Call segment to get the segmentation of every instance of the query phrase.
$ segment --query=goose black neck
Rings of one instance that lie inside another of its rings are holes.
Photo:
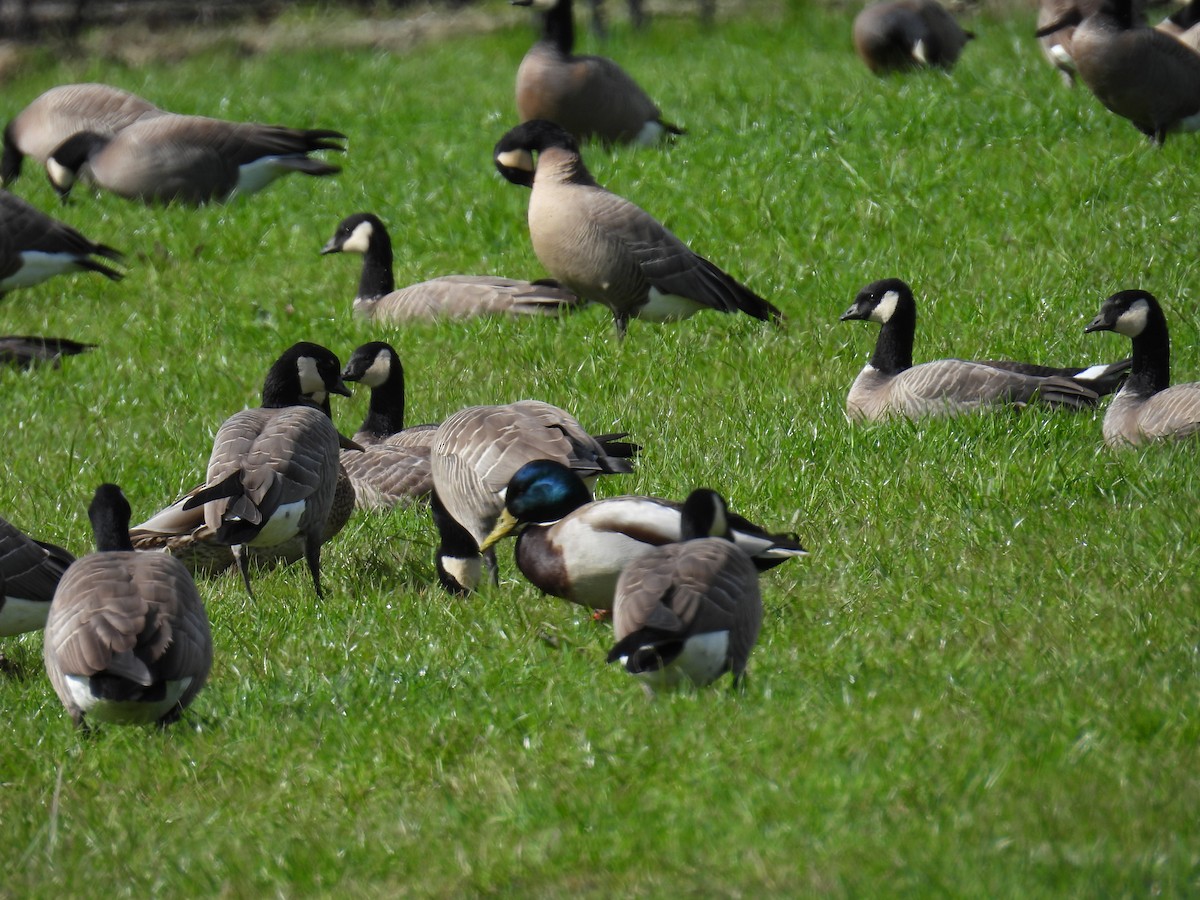
[[[1163,314],[1159,310],[1157,315],[1150,315],[1142,332],[1132,339],[1132,365],[1124,389],[1145,397],[1170,387],[1170,349],[1168,329]]]
[[[393,272],[393,252],[390,238],[384,229],[375,229],[364,257],[358,292],[358,297],[362,299],[375,299],[391,293],[395,288]]]
[[[13,129],[11,123],[3,131],[3,153],[0,159],[0,185],[8,186],[20,175],[23,159],[23,155],[17,147],[12,133]]]
[[[571,55],[574,44],[574,37],[573,16],[571,0],[559,0],[544,15],[542,40],[552,44],[560,52],[565,55]]]
[[[367,413],[360,430],[380,440],[404,430],[405,394],[403,373],[397,362],[393,362],[391,373],[384,383],[372,388]]]
[[[876,369],[886,374],[896,374],[911,367],[913,363],[912,357],[916,323],[916,310],[900,303],[894,311],[890,319],[882,325],[870,363]]]

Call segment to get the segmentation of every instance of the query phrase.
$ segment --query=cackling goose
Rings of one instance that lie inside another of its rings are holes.
[[[909,286],[898,278],[873,282],[861,290],[841,320],[874,321],[882,325],[873,356],[854,381],[847,398],[847,415],[854,420],[876,421],[893,416],[914,419],[926,416],[963,414],[997,406],[1021,407],[1033,401],[1076,409],[1095,406],[1098,396],[1096,390],[1062,374],[1040,375],[1024,363],[985,363],[954,359],[944,359],[913,366],[912,353],[916,322],[916,304]],[[1101,376],[1098,386],[1110,388],[1111,380]],[[1098,367],[1102,376],[1110,367]]]
[[[934,0],[887,0],[866,7],[856,17],[853,24],[853,40],[857,54],[873,73],[881,74],[921,67],[935,67],[951,70],[958,60],[966,43],[975,36],[972,32],[964,30],[947,10]]]
[[[552,276],[587,300],[604,304],[612,311],[619,334],[623,335],[630,317],[662,322],[686,318],[703,309],[746,313],[758,319],[781,321],[781,312],[707,260],[694,253],[673,234],[639,207],[599,186],[586,169],[576,140],[557,124],[537,119],[511,129],[496,145],[493,158],[498,169],[510,182],[532,188],[528,211],[529,230],[534,252]]]
[[[43,629],[57,583],[74,559],[69,552],[57,546],[32,539],[5,519],[0,518],[0,638]]]
[[[10,364],[22,368],[29,368],[40,363],[50,363],[54,368],[58,366],[62,357],[80,354],[94,348],[93,344],[82,343],[70,339],[28,335],[20,336],[0,336],[0,364]]]
[[[111,261],[119,261],[123,255],[114,248],[89,240],[73,228],[47,215],[13,194],[0,189],[0,296],[12,289],[37,284],[57,274],[76,271],[93,271],[115,281],[123,277],[122,273],[93,257],[101,257]]]
[[[47,675],[77,727],[86,727],[88,720],[117,723],[166,725],[178,719],[206,682],[212,659],[212,643],[207,615],[194,583],[182,564],[166,555],[134,553],[129,537],[130,506],[118,487],[107,483],[99,487],[88,510],[98,551],[73,563],[57,586],[45,627],[44,656]]]
[[[389,234],[379,217],[369,213],[358,213],[344,219],[321,251],[322,255],[340,252],[360,252],[364,257],[358,291],[353,306],[355,313],[365,318],[399,322],[416,319],[457,318],[497,314],[554,316],[577,309],[583,303],[576,295],[550,280],[527,282],[495,276],[451,275],[426,281],[395,290],[392,246]]]
[[[46,164],[50,180],[65,202],[76,180],[83,178],[120,196],[149,203],[201,204],[259,191],[278,178],[293,171],[315,176],[337,174],[341,168],[307,156],[312,152],[324,150],[342,151],[345,134],[327,129],[308,130],[250,123],[238,123],[198,116],[167,114],[139,120],[111,136],[81,131],[54,150]]]
[[[1104,438],[1110,446],[1138,445],[1155,440],[1186,437],[1200,431],[1200,382],[1170,385],[1170,343],[1166,319],[1158,300],[1148,292],[1140,290],[1124,290],[1113,295],[1104,302],[1098,315],[1086,328],[1085,332],[1114,331],[1132,338],[1133,360],[1131,373],[1106,410],[1103,425]]]
[[[580,477],[558,461],[538,459],[524,465],[509,479],[498,523],[481,544],[485,550],[512,531],[520,529],[515,554],[519,569],[535,586],[547,593],[593,609],[611,609],[618,575],[628,562],[653,548],[682,540],[682,503],[645,496],[625,496],[595,500]],[[699,523],[704,534],[724,534],[727,523],[733,541],[751,556],[757,569],[766,569],[807,553],[793,534],[772,534],[742,517],[731,514],[726,516],[710,505],[708,519]]]
[[[552,121],[569,131],[581,142],[595,137],[607,143],[653,144],[667,135],[684,134],[683,129],[664,121],[660,110],[640,86],[614,61],[605,57],[573,54],[574,28],[571,0],[512,0],[514,5],[544,9],[543,35],[525,55],[518,69],[516,81],[516,105],[521,122],[542,119]]]
[[[757,570],[750,556],[734,542],[728,528],[727,507],[720,493],[700,488],[689,495],[681,510],[681,541],[650,549],[627,564],[617,580],[612,609],[615,644],[607,657],[610,663],[618,660],[651,691],[688,685],[702,687],[731,671],[735,686],[740,683],[761,626],[763,611]]]

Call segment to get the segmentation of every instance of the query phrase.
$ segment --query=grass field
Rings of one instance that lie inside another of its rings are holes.
[[[219,422],[257,399],[266,366],[295,339],[319,340],[343,356],[367,339],[389,339],[407,364],[410,421],[435,421],[463,405],[535,397],[569,408],[593,431],[628,430],[644,449],[636,474],[600,489],[679,497],[701,483],[724,491],[734,508],[767,525],[797,531],[813,555],[763,576],[766,617],[744,696],[723,688],[647,701],[633,680],[604,663],[609,627],[525,584],[502,549],[502,584],[460,601],[435,588],[429,517],[419,508],[356,518],[323,555],[327,601],[318,603],[303,565],[257,575],[254,603],[234,575],[201,583],[217,646],[210,683],[180,724],[166,731],[106,728],[89,740],[76,735],[41,671],[41,636],[5,640],[3,650],[23,674],[0,677],[0,831],[5,843],[2,897],[233,895],[1058,896],[1187,895],[1200,891],[1197,472],[1195,443],[1116,453],[1101,446],[1100,415],[998,414],[950,422],[852,427],[842,414],[845,391],[874,346],[875,326],[836,321],[865,282],[895,274],[912,282],[921,308],[916,358],[1001,356],[1062,364],[1124,357],[1126,339],[1082,332],[1107,294],[1143,286],[1163,299],[1173,331],[1177,380],[1198,379],[1195,235],[1200,231],[1195,137],[1179,136],[1158,151],[1083,90],[1066,91],[1032,40],[1033,13],[971,19],[978,36],[954,74],[876,80],[850,51],[849,13],[806,5],[754,8],[708,32],[689,19],[658,18],[644,35],[617,26],[603,51],[621,60],[689,133],[669,150],[585,150],[593,173],[787,312],[785,328],[713,314],[665,328],[634,322],[621,343],[599,307],[564,321],[480,321],[377,328],[350,317],[358,259],[317,256],[341,216],[364,208],[381,214],[396,237],[398,283],[459,271],[541,277],[523,221],[527,196],[494,173],[490,147],[513,122],[512,75],[531,37],[524,15],[493,2],[507,30],[444,40],[403,54],[324,47],[248,56],[234,46],[134,69],[100,59],[36,57],[2,88],[4,119],[50,85],[91,79],[121,85],[175,111],[346,130],[352,140],[338,179],[292,178],[228,207],[152,209],[80,190],[62,218],[131,255],[123,283],[77,275],[11,294],[0,303],[1,330],[65,335],[100,345],[56,370],[0,371],[5,417],[0,513],[38,537],[88,552],[87,501],[101,480],[121,483],[140,520],[199,481]],[[32,166],[14,188],[46,210],[57,200]],[[353,432],[366,406],[362,395],[334,407],[343,431]]]

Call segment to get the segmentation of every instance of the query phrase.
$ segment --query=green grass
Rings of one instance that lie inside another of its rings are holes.
[[[127,87],[173,110],[346,130],[351,146],[339,179],[289,179],[229,207],[154,210],[80,190],[64,219],[131,254],[124,283],[77,275],[11,294],[0,303],[3,331],[61,334],[101,345],[57,370],[0,373],[6,416],[0,512],[38,537],[88,551],[87,501],[99,481],[120,482],[141,519],[199,481],[218,423],[257,398],[265,368],[293,340],[320,340],[343,356],[369,338],[393,341],[407,365],[411,422],[437,420],[463,405],[535,397],[565,406],[595,431],[627,430],[645,447],[636,475],[601,488],[679,497],[701,483],[721,489],[741,513],[800,534],[813,556],[763,576],[766,619],[744,696],[720,689],[647,701],[632,680],[602,662],[611,637],[583,611],[538,595],[503,557],[503,583],[465,601],[435,589],[432,527],[420,509],[356,518],[323,555],[328,601],[318,603],[302,565],[258,575],[252,603],[234,575],[202,583],[217,646],[211,682],[181,723],[165,733],[108,727],[87,741],[76,734],[40,671],[40,636],[5,640],[3,650],[25,674],[0,678],[0,815],[6,855],[0,895],[18,897],[192,895],[956,895],[996,897],[1192,894],[1200,889],[1196,444],[1115,453],[1101,446],[1100,415],[998,414],[957,421],[851,428],[841,411],[846,389],[872,349],[875,327],[836,320],[865,282],[895,274],[913,283],[921,310],[917,356],[1004,356],[1061,363],[1123,357],[1126,340],[1081,333],[1109,292],[1141,285],[1167,305],[1179,381],[1198,378],[1195,235],[1200,229],[1195,138],[1177,137],[1158,151],[1083,90],[1065,91],[1032,40],[1032,14],[972,20],[979,36],[952,77],[872,78],[849,50],[849,13],[808,6],[755,10],[706,32],[689,19],[658,18],[645,35],[617,28],[604,51],[620,59],[690,133],[669,150],[586,150],[591,171],[787,312],[785,329],[713,314],[665,328],[635,322],[619,344],[601,308],[558,322],[485,321],[375,328],[350,317],[358,261],[316,254],[343,214],[370,208],[393,228],[400,284],[453,271],[542,276],[526,238],[524,194],[495,175],[489,150],[512,121],[512,73],[530,38],[523,16],[494,5],[513,27],[397,53],[326,48],[247,56],[234,47],[132,70],[102,59],[37,57],[3,88],[4,118],[52,84],[96,79]],[[51,188],[31,168],[15,187],[34,204],[54,209]],[[360,395],[334,409],[344,431],[353,431],[366,404]]]

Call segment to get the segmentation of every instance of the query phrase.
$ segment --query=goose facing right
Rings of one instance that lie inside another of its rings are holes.
[[[73,563],[58,584],[45,626],[44,655],[46,671],[60,699],[77,726],[87,728],[87,720],[129,724],[168,724],[176,720],[204,686],[212,663],[212,640],[205,608],[190,575],[180,562],[164,554],[135,553],[129,539],[130,506],[117,485],[105,484],[99,487],[88,510],[98,551]]]
[[[458,319],[481,315],[554,316],[573,310],[584,304],[575,294],[550,280],[528,282],[496,276],[449,275],[395,289],[391,239],[382,221],[372,213],[357,213],[343,219],[321,251],[322,255],[342,252],[363,254],[363,262],[358,290],[353,306],[354,312],[366,319],[399,322],[423,319]]]
[[[676,321],[707,309],[730,313],[739,311],[761,320],[782,321],[781,311],[703,257],[696,254],[653,217],[629,201],[601,187],[587,170],[575,138],[558,124],[535,119],[509,130],[495,146],[493,157],[498,171],[513,184],[532,188],[527,212],[530,237],[535,254],[551,275],[586,300],[601,303],[611,310],[619,336],[624,334],[630,317],[657,322]]]
[[[664,121],[659,108],[639,85],[614,61],[605,57],[573,54],[574,32],[572,0],[512,0],[513,5],[533,7],[544,11],[542,36],[525,55],[518,69],[516,80],[516,105],[521,122],[542,119],[552,121],[569,131],[581,142],[595,137],[607,143],[653,144],[667,136],[683,134],[683,129]]]
[[[344,133],[326,129],[298,129],[281,126],[233,122],[199,116],[166,114],[139,120],[108,136],[87,131],[75,134],[54,150],[46,164],[51,183],[65,202],[75,184],[81,177],[112,193],[149,204],[178,202],[191,205],[226,201],[236,194],[252,194],[292,171],[316,177],[340,173],[339,167],[308,156],[316,151],[343,151]]]
[[[0,185],[7,185],[19,178],[24,157],[30,157],[43,165],[57,147],[74,135],[85,130],[109,137],[137,120],[164,114],[157,106],[130,92],[104,84],[83,83],[57,86],[42,93],[9,121],[3,132],[3,154],[0,158]]]
[[[618,660],[650,690],[710,684],[726,672],[731,672],[736,687],[740,683],[761,627],[763,611],[758,572],[748,553],[735,543],[729,531],[727,507],[723,497],[714,491],[699,488],[687,497],[681,511],[681,540],[648,550],[625,566],[617,581],[612,609],[615,644],[606,658],[610,663]]]
[[[1103,432],[1106,443],[1112,446],[1140,445],[1151,441],[1187,437],[1200,431],[1200,382],[1170,385],[1170,344],[1166,317],[1157,299],[1144,290],[1125,290],[1110,296],[1084,332],[1113,331],[1132,339],[1133,361],[1131,374],[1107,408],[1103,423]]]
[[[920,67],[934,67],[950,70],[958,60],[967,42],[974,38],[974,34],[961,28],[951,14],[935,0],[886,0],[866,7],[856,16],[853,26],[853,41],[858,55],[873,73],[882,74]]]
[[[106,245],[89,240],[73,228],[39,210],[20,198],[0,189],[0,296],[15,288],[35,285],[55,275],[79,271],[96,272],[114,281],[120,280],[124,274],[99,260],[118,261],[123,257],[120,251]]]
[[[891,417],[913,418],[970,413],[999,406],[1022,407],[1032,402],[1075,409],[1094,407],[1099,393],[1079,381],[1062,374],[1029,374],[1037,370],[1024,363],[975,362],[957,359],[944,359],[913,366],[912,354],[916,323],[916,304],[908,284],[895,278],[873,282],[862,289],[840,320],[876,321],[881,327],[873,356],[856,378],[847,397],[846,410],[852,420],[875,421]],[[1100,367],[1101,385],[1110,386],[1113,380],[1103,377],[1110,367]]]

